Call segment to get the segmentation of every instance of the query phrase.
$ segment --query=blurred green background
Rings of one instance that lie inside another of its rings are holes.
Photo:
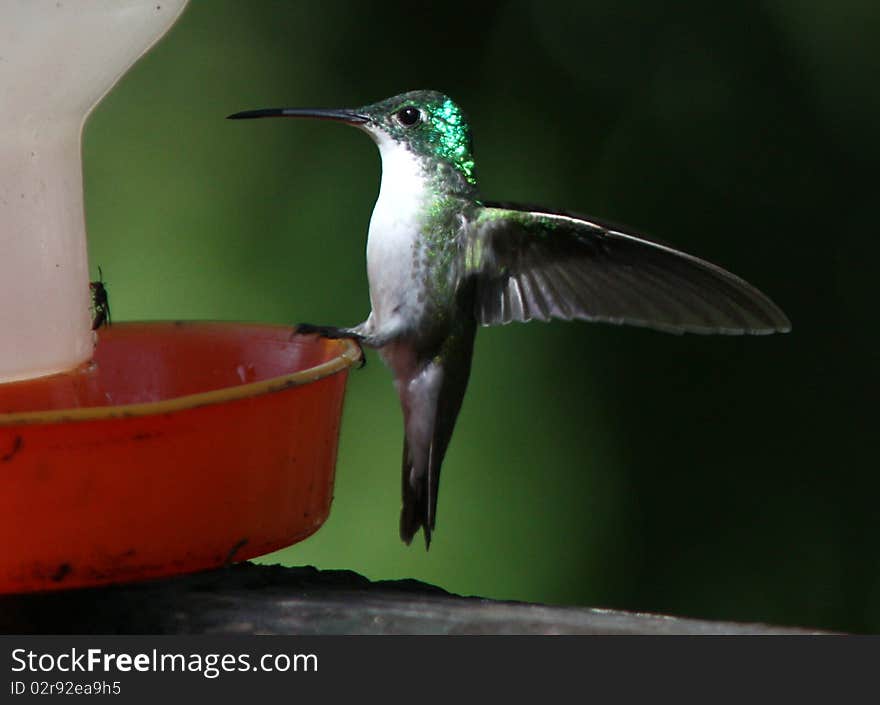
[[[364,254],[366,231],[380,176],[379,154],[366,136],[345,126],[307,121],[225,122],[224,116],[237,110],[279,106],[359,106],[415,87],[443,90],[464,106],[473,127],[481,192],[488,198],[544,203],[626,223],[731,269],[772,295],[794,321],[791,335],[746,339],[685,337],[589,324],[529,324],[480,331],[470,387],[444,468],[435,541],[427,554],[420,538],[408,549],[397,539],[402,422],[389,372],[372,352],[369,366],[350,377],[331,518],[316,536],[264,560],[353,569],[373,579],[415,577],[463,594],[865,631],[880,631],[880,523],[875,426],[878,384],[876,302],[878,239],[875,212],[880,134],[880,6],[875,2],[616,2],[314,2],[193,0],[177,26],[108,96],[87,123],[84,146],[90,261],[104,270],[116,319],[190,318],[355,324],[369,313]]]

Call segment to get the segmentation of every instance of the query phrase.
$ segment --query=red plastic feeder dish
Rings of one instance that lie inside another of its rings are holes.
[[[290,327],[228,323],[158,322],[117,324],[101,330],[92,364],[73,372],[0,386],[0,589],[1,594],[132,581],[206,569],[271,552],[305,538],[317,530],[329,514],[345,385],[349,367],[361,357],[353,343],[296,335]]]

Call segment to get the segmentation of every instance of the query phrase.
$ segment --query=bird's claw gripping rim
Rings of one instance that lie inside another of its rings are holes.
[[[323,326],[304,323],[296,324],[294,334],[305,335],[313,334],[330,339],[348,339],[352,341],[357,345],[360,357],[360,363],[357,369],[363,369],[366,365],[366,356],[362,345],[363,337],[357,334],[347,330],[331,326]]]

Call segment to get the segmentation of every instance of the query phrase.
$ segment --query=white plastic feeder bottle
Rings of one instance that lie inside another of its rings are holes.
[[[89,278],[82,189],[81,134],[85,117],[120,77],[175,22],[188,0],[0,0],[0,383],[35,377],[71,369],[90,359],[95,341],[90,328]]]

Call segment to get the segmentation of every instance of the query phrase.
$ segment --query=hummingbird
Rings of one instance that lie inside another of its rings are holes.
[[[404,415],[400,536],[407,545],[421,528],[428,549],[435,528],[440,471],[463,400],[470,372],[477,327],[551,319],[594,321],[639,326],[671,333],[757,335],[790,331],[790,322],[781,309],[755,287],[720,267],[661,242],[593,218],[522,205],[484,200],[478,192],[471,132],[463,111],[451,98],[434,90],[415,90],[356,109],[271,108],[234,113],[229,119],[284,117],[333,120],[365,131],[379,147],[382,169],[380,188],[369,225],[366,254],[371,312],[365,321],[350,328],[300,324],[297,332],[351,340],[377,351],[392,372]]]

